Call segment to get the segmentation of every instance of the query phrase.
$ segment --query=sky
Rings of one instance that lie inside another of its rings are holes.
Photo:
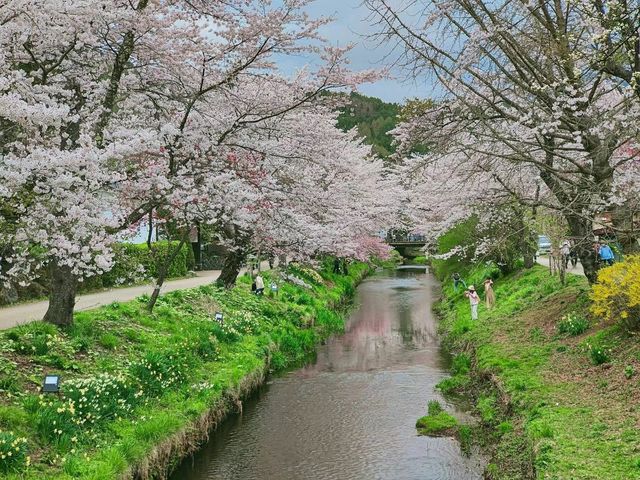
[[[321,33],[331,45],[344,47],[349,44],[355,44],[355,48],[350,52],[351,68],[357,71],[391,64],[393,60],[384,57],[389,54],[390,47],[382,47],[374,40],[364,38],[369,34],[377,32],[377,27],[372,25],[368,9],[361,5],[361,0],[316,0],[306,9],[312,17],[328,16],[336,18],[333,23],[322,28]],[[407,98],[424,97],[431,97],[432,87],[423,83],[417,83],[413,80],[407,80],[405,74],[398,69],[392,69],[391,74],[393,78],[381,80],[375,83],[361,86],[358,90],[363,94],[380,98],[386,101],[400,103]],[[280,61],[281,67],[284,71],[292,72],[303,67],[314,59],[302,57],[289,58]]]

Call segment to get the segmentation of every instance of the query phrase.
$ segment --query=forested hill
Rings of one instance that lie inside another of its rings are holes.
[[[342,109],[338,119],[338,126],[346,131],[356,126],[359,134],[365,138],[365,142],[372,145],[375,153],[382,157],[386,157],[393,153],[392,137],[387,133],[396,126],[397,118],[401,108],[398,104],[385,102],[375,97],[369,97],[356,93],[350,93],[350,105]]]

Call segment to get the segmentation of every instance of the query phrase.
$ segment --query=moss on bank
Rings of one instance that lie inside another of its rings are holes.
[[[636,338],[621,331],[617,326],[587,319],[588,286],[584,278],[570,275],[564,287],[541,266],[496,280],[497,307],[489,312],[481,306],[479,322],[471,322],[468,302],[461,293],[455,294],[448,282],[444,285],[445,299],[437,308],[442,317],[440,326],[446,346],[464,360],[454,360],[454,377],[440,383],[439,388],[446,392],[462,392],[473,398],[483,426],[484,442],[492,457],[485,474],[488,479],[591,479],[626,480],[640,479],[640,385],[636,372],[640,370],[640,346]],[[484,271],[468,272],[467,282],[479,284],[488,273]]]
[[[237,287],[229,292],[212,286],[173,292],[161,297],[152,315],[145,311],[145,299],[78,313],[74,327],[63,330],[38,322],[2,332],[0,339],[0,440],[17,441],[11,453],[1,451],[0,473],[14,479],[82,479],[145,478],[163,474],[180,457],[193,451],[230,409],[241,408],[241,399],[263,381],[268,369],[282,369],[301,363],[313,352],[318,341],[343,328],[343,319],[335,309],[354,293],[355,286],[369,269],[366,264],[352,264],[348,276],[333,275],[327,267],[318,272],[302,267],[293,267],[289,273],[304,281],[307,286],[276,279],[280,287],[277,297],[270,292],[264,298],[251,295],[249,278],[241,278]],[[43,374],[52,372],[61,374],[63,393],[60,397],[39,395]],[[214,319],[217,311],[224,313],[224,322],[221,326]],[[276,272],[265,272],[265,282],[268,286]]]
[[[430,401],[428,405],[428,414],[418,419],[416,423],[416,427],[421,435],[437,436],[440,435],[454,434],[456,429],[458,426],[458,421],[450,414],[444,410],[438,401]]]

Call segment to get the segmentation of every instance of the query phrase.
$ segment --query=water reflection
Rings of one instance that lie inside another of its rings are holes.
[[[213,435],[208,445],[192,459],[185,462],[172,478],[241,480],[260,479],[381,480],[454,479],[481,479],[479,459],[463,457],[453,439],[418,437],[415,433],[415,419],[424,412],[428,400],[436,396],[432,388],[445,374],[445,362],[439,351],[431,305],[437,294],[437,286],[430,275],[405,271],[378,275],[364,282],[358,289],[357,307],[348,321],[345,334],[332,339],[318,350],[317,362],[273,381],[245,406],[244,414],[228,421]]]
[[[318,351],[318,357],[316,363],[303,369],[301,373],[308,376],[310,372],[330,371],[334,372],[347,371],[366,371],[384,369],[399,365],[403,365],[427,361],[430,366],[439,369],[443,368],[443,358],[438,353],[438,343],[435,323],[432,318],[431,305],[437,294],[430,276],[408,271],[400,271],[384,277],[376,276],[366,281],[359,287],[356,299],[357,307],[346,325],[346,333],[342,336],[335,338]]]

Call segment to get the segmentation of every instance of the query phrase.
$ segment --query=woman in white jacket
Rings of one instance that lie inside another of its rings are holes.
[[[258,274],[255,278],[256,292],[255,290],[256,295],[260,295],[259,296],[263,295],[265,286],[264,285],[264,281],[260,274]]]
[[[478,306],[480,302],[480,298],[473,285],[469,285],[467,292],[465,292],[465,297],[469,298],[471,309],[471,314],[472,320],[478,320]]]

